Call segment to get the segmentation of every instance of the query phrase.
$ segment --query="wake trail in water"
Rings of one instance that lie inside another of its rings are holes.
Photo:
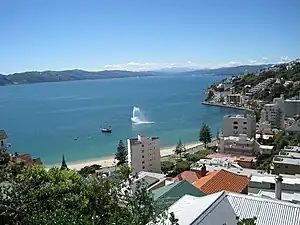
[[[136,107],[133,107],[132,115],[131,120],[133,124],[150,124],[155,122],[149,121],[147,120],[141,111],[140,108]]]

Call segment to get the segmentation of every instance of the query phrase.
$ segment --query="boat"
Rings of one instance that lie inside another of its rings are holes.
[[[109,128],[102,128],[101,131],[103,133],[111,133],[113,131]]]

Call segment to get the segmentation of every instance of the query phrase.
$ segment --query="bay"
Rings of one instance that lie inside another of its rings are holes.
[[[220,128],[224,115],[237,112],[233,109],[206,106],[201,104],[205,97],[205,89],[212,83],[225,78],[221,76],[167,76],[163,77],[131,78],[81,81],[8,86],[0,87],[0,129],[5,129],[12,144],[11,152],[29,153],[34,157],[40,157],[46,165],[59,163],[63,153],[68,161],[80,161],[109,156],[113,155],[120,139],[126,142],[127,138],[138,135],[159,136],[162,146],[175,145],[180,137],[184,143],[197,141],[200,128],[203,122],[209,124],[214,135]],[[155,123],[134,125],[131,120],[133,107],[139,107],[147,120]],[[112,134],[102,134],[100,131],[102,126],[111,126]]]

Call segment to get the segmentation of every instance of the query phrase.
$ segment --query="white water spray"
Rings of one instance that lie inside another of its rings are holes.
[[[137,124],[146,124],[153,123],[155,122],[147,121],[147,120],[141,111],[140,108],[136,107],[133,107],[132,115],[131,119],[132,123]]]

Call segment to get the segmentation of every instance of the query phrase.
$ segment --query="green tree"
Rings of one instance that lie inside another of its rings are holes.
[[[211,142],[212,138],[211,132],[209,126],[207,124],[203,124],[201,130],[200,129],[199,141],[204,143],[205,148],[207,147],[207,143]]]
[[[143,187],[138,187],[133,194],[130,188],[131,179],[126,179],[127,175],[108,178],[94,177],[84,178],[75,171],[71,170],[61,170],[58,168],[53,168],[46,170],[41,166],[26,167],[16,178],[11,178],[8,185],[2,185],[0,195],[0,217],[2,224],[15,225],[15,224],[42,225],[62,224],[103,225],[117,224],[124,225],[130,224],[135,225],[146,224],[150,221],[156,221],[164,215],[159,211],[150,193]]]
[[[180,138],[179,140],[174,152],[175,152],[175,154],[179,155],[179,158],[181,158],[181,154],[186,151],[185,147],[182,143]]]
[[[116,154],[115,155],[115,159],[119,160],[118,161],[117,165],[118,164],[119,165],[125,164],[127,161],[127,154],[128,156],[127,150],[122,140],[120,140],[118,145]]]
[[[170,161],[162,161],[161,164],[161,170],[164,174],[168,173],[168,172],[173,170],[174,168],[174,163]]]
[[[191,162],[187,161],[183,161],[179,162],[175,165],[174,172],[176,175],[184,171],[186,171],[190,170]]]
[[[237,225],[255,225],[256,223],[256,218],[249,218],[247,219],[243,219],[238,221]]]

